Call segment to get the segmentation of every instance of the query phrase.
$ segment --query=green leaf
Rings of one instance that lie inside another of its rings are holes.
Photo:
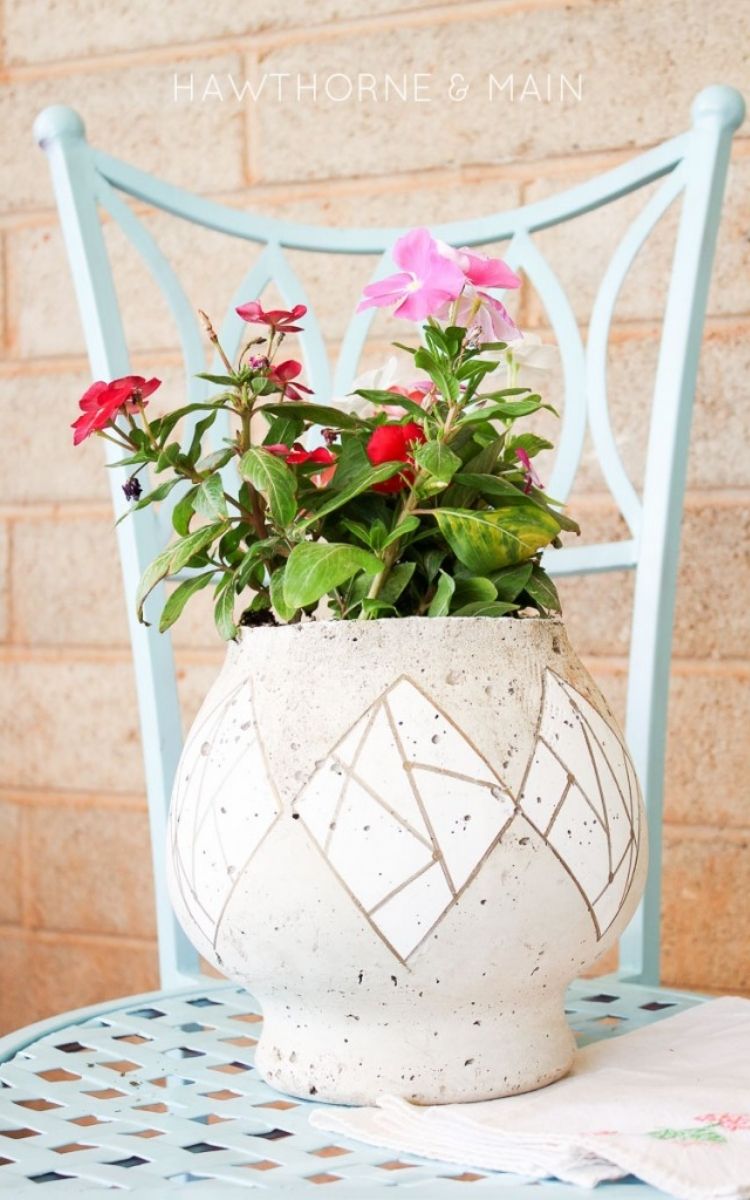
[[[503,477],[487,474],[462,471],[454,477],[456,482],[486,497],[506,499],[510,502],[519,497],[523,503],[528,500],[521,489]]]
[[[234,620],[234,605],[235,601],[234,580],[231,576],[227,576],[229,583],[222,582],[214,610],[214,618],[216,627],[223,640],[227,641],[236,638],[237,630]]]
[[[255,541],[248,549],[240,563],[236,572],[236,589],[239,593],[247,586],[255,571],[262,565],[264,560],[272,558],[279,544],[280,539],[276,536]]]
[[[373,487],[377,483],[383,482],[404,469],[404,462],[385,463],[375,468],[369,465],[369,459],[367,469],[354,476],[347,485],[333,494],[311,516],[297,525],[298,530],[303,531],[325,516],[341,507],[357,496]],[[331,485],[325,489],[327,495],[331,490]],[[337,471],[333,482],[336,483]]]
[[[416,352],[414,360],[415,366],[426,371],[445,398],[454,403],[458,398],[460,390],[459,380],[435,360],[434,356],[423,348]]]
[[[227,527],[223,522],[205,526],[181,539],[161,552],[145,570],[137,588],[136,597],[136,608],[139,621],[143,621],[143,606],[146,598],[157,584],[169,574],[174,574],[187,565],[191,558],[211,543]]]
[[[191,463],[195,463],[201,452],[201,445],[203,436],[215,421],[218,415],[218,409],[215,409],[204,418],[196,422],[193,432],[190,445],[186,453],[186,457]]]
[[[471,437],[471,431],[469,427],[462,431],[463,435],[469,437],[468,448],[464,448],[464,452],[467,456],[464,462],[464,472],[476,474],[485,474],[493,471],[504,446],[504,436],[495,437],[489,445],[483,446],[477,453],[471,454],[472,449],[476,449],[476,445]],[[442,499],[444,504],[458,508],[467,507],[476,494],[475,489],[463,485],[459,485],[455,477]]]
[[[377,574],[382,568],[382,561],[363,549],[343,544],[333,544],[321,542],[304,542],[296,545],[292,550],[286,565],[284,591],[287,604],[296,608],[305,607],[316,602],[324,595],[348,580],[360,570],[370,574]]]
[[[218,385],[231,387],[235,387],[238,381],[236,376],[224,375],[218,375],[202,372],[198,372],[196,377]]]
[[[410,561],[397,564],[391,570],[379,591],[377,599],[382,603],[394,604],[410,582],[416,566],[415,562]]]
[[[234,449],[230,448],[209,452],[196,463],[196,469],[202,472],[219,470],[228,463],[235,453]]]
[[[162,611],[159,626],[159,631],[164,632],[172,626],[181,614],[188,600],[195,594],[207,586],[214,577],[214,571],[209,571],[203,574],[196,575],[180,584],[169,596]]]
[[[284,528],[291,523],[297,512],[295,475],[281,459],[268,451],[260,448],[250,448],[239,461],[239,473],[266,497],[274,521]]]
[[[429,441],[418,446],[414,451],[414,461],[423,469],[440,481],[447,484],[462,465],[461,459],[442,441]]]
[[[533,565],[528,562],[505,568],[492,574],[490,578],[497,591],[497,597],[501,600],[512,602],[522,592],[531,576]]]
[[[555,612],[561,612],[560,598],[554,583],[541,566],[534,564],[530,577],[525,586],[525,591],[544,611]]]
[[[413,400],[398,393],[385,390],[363,389],[357,389],[353,394],[361,397],[378,406],[396,406],[404,409],[419,420],[424,421],[425,411]]]
[[[136,593],[136,605],[138,620],[145,624],[150,624],[144,620],[143,613],[143,606],[146,598],[154,588],[169,573],[171,556],[173,551],[173,547],[169,547],[158,555],[146,568],[140,580]]]
[[[226,523],[222,522],[203,526],[179,541],[171,547],[170,574],[176,573],[189,563],[191,559],[205,549],[219,536],[226,530]]]
[[[303,430],[304,424],[301,418],[286,414],[268,420],[268,430],[263,440],[263,445],[270,445],[281,444],[290,446],[297,441]]]
[[[461,617],[500,617],[518,609],[518,605],[497,601],[478,601],[467,605],[452,613],[452,616]]]
[[[535,413],[544,406],[540,396],[531,396],[520,400],[493,403],[465,414],[461,420],[461,425],[499,419],[515,419]]]
[[[487,602],[494,601],[497,597],[497,590],[492,582],[488,578],[480,576],[472,576],[472,577],[456,579],[456,584],[452,607],[459,608],[474,602]]]
[[[401,520],[396,526],[384,539],[381,544],[377,549],[384,549],[394,542],[414,531],[420,526],[420,521],[419,517],[411,515]]]
[[[192,487],[177,501],[172,512],[172,524],[175,531],[182,537],[187,536],[189,532],[190,522],[194,512],[194,500],[198,487],[197,485]]]
[[[221,478],[219,474],[213,474],[208,477],[200,484],[195,493],[193,504],[195,512],[212,520],[227,518],[228,512]]]
[[[533,457],[542,451],[554,448],[553,443],[544,438],[532,433],[522,433],[511,438],[509,442],[509,448],[512,454],[516,448],[525,450],[529,457]]]
[[[270,596],[271,604],[278,618],[285,623],[290,621],[298,610],[287,602],[284,591],[284,583],[285,567],[281,567],[272,573],[270,581]]]
[[[157,474],[169,466],[173,466],[182,456],[181,445],[177,442],[173,442],[164,447],[159,454],[154,469]]]
[[[441,570],[436,590],[427,612],[428,617],[444,617],[448,615],[451,601],[456,585],[453,578]]]
[[[309,425],[317,424],[340,429],[359,430],[368,424],[362,420],[334,407],[321,405],[310,402],[298,402],[286,401],[281,403],[266,404],[256,410],[265,414],[276,416],[294,416],[302,418]]]
[[[486,575],[502,567],[524,561],[553,540],[560,528],[552,516],[534,504],[514,504],[504,508],[492,510],[462,510],[439,508],[429,511],[436,520],[443,535],[458,559],[477,575]]]

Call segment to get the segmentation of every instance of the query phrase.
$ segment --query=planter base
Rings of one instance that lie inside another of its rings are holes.
[[[330,1013],[316,1019],[299,1010],[291,1017],[270,1009],[264,1017],[264,1027],[256,1052],[256,1067],[267,1083],[276,1089],[306,1099],[338,1104],[371,1104],[382,1094],[398,1095],[419,1105],[479,1101],[535,1090],[565,1076],[572,1063],[576,1043],[562,1011],[562,1001],[556,996],[553,1002],[528,1008],[520,1001],[503,1012],[488,1013],[472,1009],[470,1020],[453,1018],[437,1021],[433,1014],[403,1011],[399,1018],[391,1010],[387,1021],[354,1013],[350,1015]]]

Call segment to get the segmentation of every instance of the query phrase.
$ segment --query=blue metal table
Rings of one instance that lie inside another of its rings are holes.
[[[0,1040],[0,1191],[15,1196],[46,1185],[45,1197],[113,1189],[156,1197],[191,1184],[189,1195],[232,1195],[239,1187],[283,1191],[286,1197],[314,1194],[318,1187],[330,1188],[335,1196],[364,1197],[379,1195],[383,1188],[411,1188],[421,1195],[462,1195],[466,1184],[507,1197],[532,1186],[534,1200],[593,1194],[561,1183],[533,1183],[520,1177],[391,1153],[343,1139],[333,1140],[307,1123],[312,1101],[285,1096],[269,1088],[256,1073],[252,1058],[263,1020],[251,995],[234,985],[207,979],[205,987],[179,991],[160,991],[98,1005],[31,1026]],[[567,1013],[580,1045],[635,1029],[698,1003],[700,997],[619,982],[608,977],[574,983],[568,994]],[[627,1181],[597,1187],[598,1200],[604,1191],[623,1200],[661,1195],[646,1186]]]

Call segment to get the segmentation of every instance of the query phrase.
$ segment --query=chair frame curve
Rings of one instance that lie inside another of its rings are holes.
[[[634,569],[635,585],[629,660],[626,736],[644,790],[652,858],[644,899],[620,943],[620,977],[652,985],[658,983],[662,809],[672,631],[688,447],[699,352],[732,137],[744,117],[744,102],[737,90],[717,85],[704,90],[694,100],[690,130],[583,184],[509,212],[431,226],[433,234],[452,244],[473,246],[510,239],[509,261],[526,269],[545,299],[553,328],[566,345],[563,360],[566,399],[560,448],[549,490],[564,500],[573,482],[588,421],[607,483],[628,525],[630,537],[622,541],[549,552],[544,563],[555,575]],[[247,213],[174,187],[89,146],[81,117],[68,107],[45,108],[35,123],[35,138],[46,153],[94,378],[110,379],[130,372],[126,338],[101,223],[100,207],[117,221],[141,253],[168,302],[179,333],[187,370],[195,371],[198,331],[189,303],[167,260],[121,194],[193,223],[266,247],[241,286],[258,294],[273,279],[288,302],[300,300],[297,279],[283,252],[290,250],[381,256],[375,274],[388,270],[390,249],[403,228],[327,228]],[[609,422],[606,381],[607,342],[615,304],[633,260],[663,212],[680,196],[682,204],[659,350],[642,496],[638,497],[622,465]],[[162,986],[175,987],[195,980],[198,956],[176,921],[168,899],[164,850],[169,799],[182,742],[173,652],[169,636],[139,625],[129,602],[128,617],[135,669],[150,819]],[[580,216],[668,176],[623,238],[602,280],[584,347],[566,295],[530,235]],[[116,526],[123,577],[129,598],[143,570],[163,546],[165,521],[150,507]],[[334,386],[338,395],[350,386],[373,313],[355,315],[344,338]],[[302,348],[310,378],[317,391],[330,389],[329,366],[321,333],[314,326]],[[124,468],[109,471],[115,514],[124,513]],[[230,347],[239,336],[240,325],[231,308],[221,331]],[[163,589],[157,588],[151,605],[163,603]],[[193,382],[190,398],[204,394]]]

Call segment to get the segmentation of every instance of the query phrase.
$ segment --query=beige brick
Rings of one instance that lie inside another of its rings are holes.
[[[64,807],[34,807],[29,811],[30,881],[33,896],[32,919],[35,926],[50,930],[154,937],[154,905],[148,821],[147,813],[107,809],[70,808]]]
[[[61,236],[58,228],[41,226],[18,230],[8,236],[16,351],[21,358],[85,353],[85,343]],[[164,214],[146,216],[143,222],[172,266],[193,309],[203,308],[212,314],[217,326],[247,270],[258,258],[258,249],[252,244],[217,234]],[[120,303],[127,345],[131,353],[179,349],[179,336],[167,305],[149,271],[119,228],[109,221],[104,228]]]
[[[261,93],[256,114],[260,140],[257,168],[265,180],[322,178],[343,167],[348,175],[415,169],[466,163],[495,162],[651,143],[680,131],[688,124],[690,101],[707,80],[725,78],[728,63],[737,62],[737,46],[750,18],[729,0],[718,3],[708,24],[698,7],[683,0],[671,0],[657,7],[644,0],[608,0],[588,7],[500,12],[490,18],[344,38],[309,49],[301,45],[283,46],[263,56],[257,73],[288,72],[294,78],[316,71],[320,80],[336,72],[371,72],[381,81],[386,70],[398,78],[418,72],[431,73],[431,102],[336,102],[326,99],[278,102],[275,95]],[[553,103],[521,97],[529,72],[544,96],[548,73],[556,83]],[[517,85],[514,103],[503,93],[488,101],[487,82],[491,72],[501,84],[512,72]],[[583,75],[583,100],[558,102],[560,73],[572,81]],[[450,76],[460,71],[472,87],[464,102],[447,99]],[[676,29],[679,33],[679,51],[675,53]]]
[[[750,990],[750,957],[747,951],[746,932],[750,924],[750,832],[729,837],[716,829],[696,833],[677,827],[668,827],[665,838],[664,888],[662,932],[663,940],[662,962],[664,983],[699,990],[703,987],[729,992]]]
[[[109,493],[101,443],[94,439],[78,447],[73,447],[70,426],[78,412],[78,400],[92,380],[85,371],[60,372],[0,378],[0,421],[4,434],[0,442],[0,502],[12,504],[65,501],[108,501]]]
[[[6,18],[6,39],[8,60],[12,65],[70,59],[169,45],[177,41],[185,43],[298,27],[310,31],[333,22],[449,4],[449,0],[332,0],[319,0],[312,10],[306,0],[285,0],[284,4],[239,6],[231,0],[222,0],[207,7],[198,0],[181,0],[178,28],[166,9],[158,15],[146,0],[108,5],[105,10],[93,0],[61,0],[49,4],[45,16],[43,37],[38,23],[21,0],[10,0]]]
[[[676,656],[724,658],[744,657],[750,634],[750,626],[743,604],[721,604],[721,619],[715,618],[717,597],[724,595],[729,579],[734,595],[750,586],[750,566],[746,552],[750,513],[746,504],[739,502],[723,503],[689,497],[681,534],[681,557],[678,577],[673,652]],[[564,615],[574,644],[581,654],[618,655],[628,653],[633,587],[633,572],[611,572],[598,576],[577,576],[558,581]],[[582,544],[604,540],[618,540],[626,535],[623,521],[610,510],[576,509],[574,503],[571,510],[582,526]]]
[[[7,523],[0,521],[0,641],[6,641],[10,639],[10,585],[11,573],[10,569],[9,534]]]
[[[0,937],[0,1031],[5,1032],[62,1012],[102,1001],[140,993],[159,987],[156,945],[112,938],[78,938],[28,934]]]
[[[663,184],[662,180],[573,221],[537,233],[533,239],[561,280],[578,321],[588,323],[599,287],[617,245],[648,200]],[[734,162],[730,167],[707,312],[716,315],[744,313],[750,311],[750,251],[747,238],[750,162],[744,158]],[[663,315],[681,206],[679,199],[657,224],[630,269],[614,310],[615,320],[661,319]],[[580,174],[566,178],[540,179],[527,189],[527,201],[534,201],[557,193],[583,181]],[[534,295],[530,303],[531,324],[544,323],[545,315],[540,298]],[[586,245],[586,254],[580,254],[581,243]]]
[[[666,772],[666,820],[676,824],[704,824],[719,827],[747,827],[749,822],[745,781],[750,775],[750,746],[746,735],[748,680],[747,674],[735,675],[720,673],[682,673],[678,670],[673,673],[670,692],[669,731]]]
[[[737,453],[737,446],[745,445],[750,437],[750,410],[745,400],[750,362],[748,331],[743,322],[725,329],[714,329],[704,336],[697,385],[688,466],[688,487],[699,489],[745,487],[750,483],[750,457]],[[610,339],[608,378],[608,406],[611,426],[626,472],[639,493],[642,489],[659,341],[658,331],[636,335],[622,327]],[[608,491],[591,436],[587,434],[575,483],[575,493]],[[530,383],[564,416],[564,392],[560,357],[549,371],[538,373]],[[559,445],[562,423],[545,412],[528,421],[528,425]],[[536,460],[542,479],[549,481],[555,452],[545,452]],[[545,344],[555,345],[553,333],[545,327],[540,333]]]
[[[129,661],[90,662],[65,657],[59,661],[33,660],[3,664],[4,686],[0,693],[0,727],[4,732],[5,747],[0,766],[0,786],[57,789],[106,793],[135,793],[143,791],[143,772],[133,672]],[[185,725],[191,720],[218,670],[220,653],[214,666],[181,665],[178,676]]]
[[[706,503],[688,506],[683,526],[675,619],[675,653],[688,657],[745,658],[750,637],[750,627],[746,606],[734,599],[744,594],[750,583],[750,559],[747,554],[748,536],[750,532],[750,508],[746,502],[726,505]]]
[[[0,887],[0,925],[20,923],[22,919],[22,907],[23,885],[22,874],[23,866],[22,845],[22,813],[18,806],[5,800],[0,800],[0,860],[2,864],[2,883]]]
[[[125,645],[129,642],[126,609],[113,521],[85,519],[16,522],[14,534],[15,637],[17,641],[50,645]]]
[[[13,212],[52,207],[52,194],[43,152],[34,149],[31,126],[38,113],[49,104],[67,104],[78,110],[85,120],[91,144],[182,187],[200,191],[215,189],[218,180],[227,189],[243,185],[242,114],[237,108],[216,103],[196,104],[188,110],[173,99],[173,69],[166,65],[140,66],[129,69],[89,72],[58,78],[50,77],[15,83],[5,88],[0,99],[0,118],[4,132],[0,157],[0,177],[5,181],[0,192],[0,209]],[[241,58],[235,54],[182,63],[181,70],[241,74]]]

